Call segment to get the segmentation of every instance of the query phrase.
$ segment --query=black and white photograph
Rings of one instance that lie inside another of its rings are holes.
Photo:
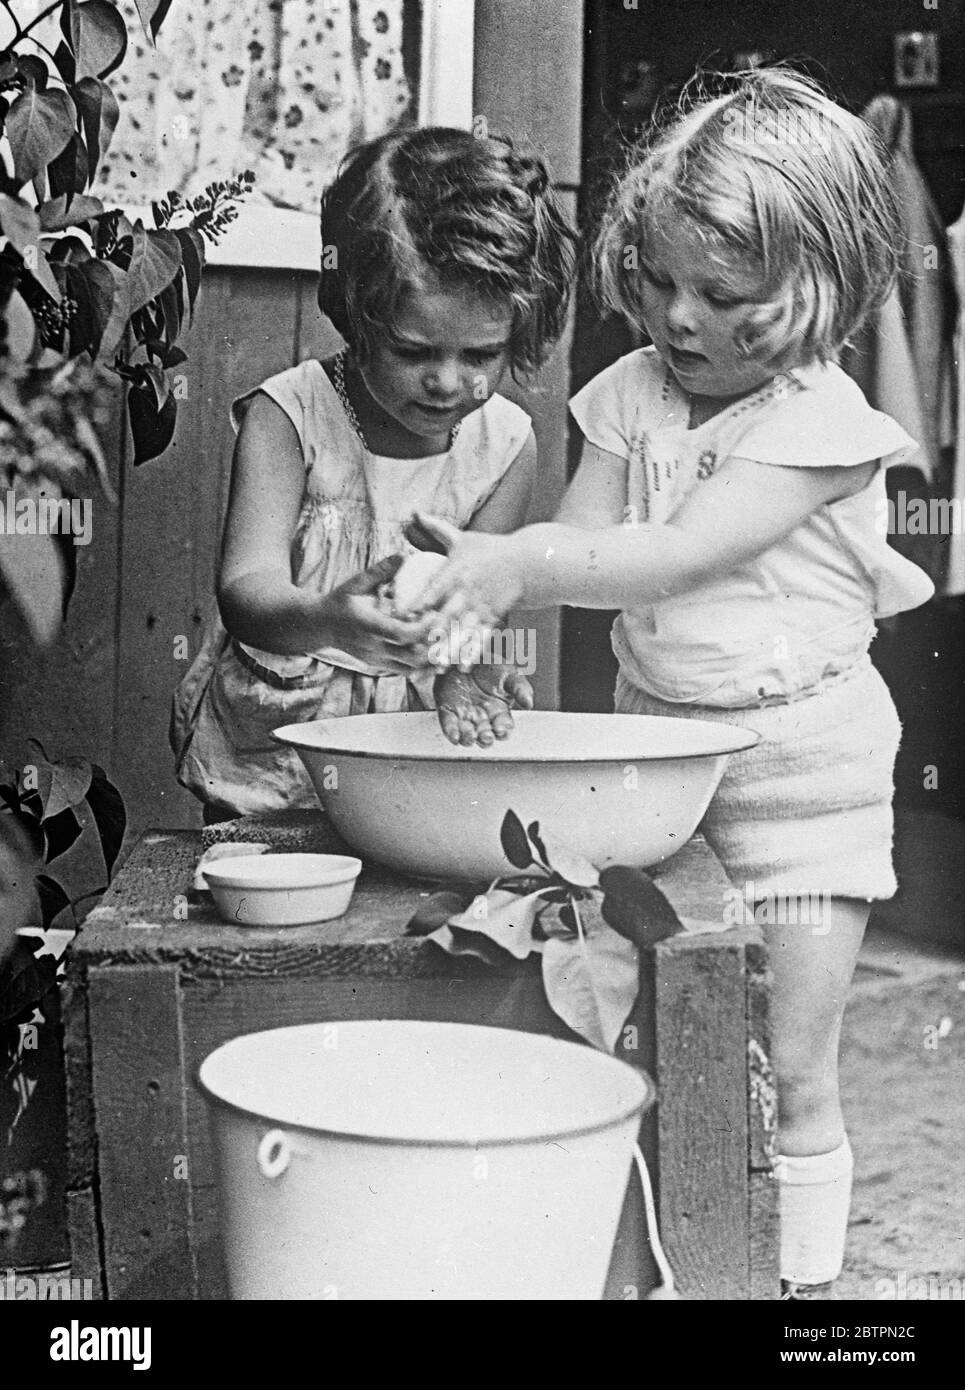
[[[696,1302],[702,1326],[760,1330],[743,1366],[780,1375],[793,1363],[927,1366],[965,1292],[965,0],[0,0],[0,1295],[36,1367],[89,1361],[173,1376],[182,1316],[232,1342],[244,1301],[285,1302]],[[695,1336],[686,1312],[655,1310],[650,1335]]]

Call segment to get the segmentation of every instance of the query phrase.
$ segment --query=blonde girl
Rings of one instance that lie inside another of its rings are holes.
[[[892,776],[900,729],[892,700],[867,655],[877,618],[916,606],[933,592],[928,577],[889,548],[879,527],[885,470],[913,444],[891,419],[873,410],[833,360],[848,337],[890,290],[899,237],[888,173],[869,129],[802,77],[781,69],[739,75],[725,94],[695,101],[652,141],[616,188],[595,251],[604,301],[647,335],[653,345],[623,357],[576,395],[571,408],[585,440],[582,462],[555,521],[503,537],[458,536],[450,526],[420,517],[450,549],[450,561],[421,600],[452,621],[470,609],[491,620],[515,605],[620,608],[612,639],[620,667],[614,705],[621,712],[723,720],[759,731],[758,747],[733,758],[703,824],[705,835],[765,927],[773,970],[773,1059],[778,1077],[782,1277],[787,1298],[827,1297],[842,1266],[853,1163],[839,1103],[837,1057],[843,1009],[871,901],[892,896]],[[781,899],[809,894],[822,903],[821,921],[795,926]]]

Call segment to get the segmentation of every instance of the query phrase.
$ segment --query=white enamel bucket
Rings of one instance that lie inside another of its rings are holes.
[[[507,1029],[413,1021],[357,1021],[306,1025],[241,1036],[220,1047],[203,1062],[198,1077],[209,1106],[217,1161],[229,1290],[235,1299],[544,1300],[601,1299],[642,1114],[655,1095],[644,1074],[588,1047]]]

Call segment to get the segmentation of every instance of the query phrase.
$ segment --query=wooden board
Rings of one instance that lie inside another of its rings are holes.
[[[146,1297],[164,1299],[194,1296],[195,1279],[192,1256],[190,1186],[185,1165],[188,1151],[184,1106],[184,1062],[179,1015],[177,970],[172,967],[92,967],[88,972],[91,1029],[93,1094],[98,1126],[98,1170],[106,1294],[110,1299]]]
[[[132,834],[151,823],[200,824],[200,804],[176,784],[168,736],[171,695],[199,646],[206,616],[211,611],[233,445],[228,409],[234,396],[294,363],[300,282],[314,277],[281,271],[241,271],[209,267],[186,343],[189,359],[179,371],[181,393],[176,436],[163,457],[126,473],[122,504],[124,521],[121,554],[117,717],[111,762],[126,801]],[[186,638],[187,653],[181,658],[177,638]]]
[[[561,5],[554,0],[529,0],[523,5],[511,0],[476,0],[475,19],[476,29],[473,113],[486,118],[491,130],[529,141],[548,159],[555,183],[574,188],[580,181],[582,103],[583,19],[582,6]]]
[[[747,1016],[748,1173],[749,1299],[771,1301],[780,1295],[779,1254],[780,1244],[778,1187],[773,1172],[773,1160],[776,1150],[778,1116],[776,1082],[770,1058],[771,1048],[769,1001],[772,977],[763,942],[751,940],[745,945]]]
[[[659,1087],[659,1214],[666,1252],[681,1294],[690,1299],[744,1299],[748,1289],[748,1137],[744,949],[740,932],[686,939],[677,938],[656,948],[657,1037],[656,1062]]]
[[[67,1223],[71,1258],[71,1278],[85,1281],[89,1279],[92,1297],[97,1301],[104,1298],[100,1233],[98,1228],[96,1199],[92,1188],[66,1192]]]
[[[87,978],[83,970],[73,968],[72,956],[68,954],[68,973],[63,987],[61,999],[64,1036],[64,1054],[67,1112],[67,1159],[66,1182],[68,1190],[89,1188],[94,1183],[96,1168],[96,1137],[91,1076],[89,1023],[87,1004]]]

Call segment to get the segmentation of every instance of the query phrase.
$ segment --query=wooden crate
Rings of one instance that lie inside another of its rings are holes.
[[[473,959],[449,957],[429,942],[403,936],[403,927],[429,887],[373,869],[363,872],[349,913],[336,924],[281,930],[235,928],[217,920],[208,898],[188,888],[203,841],[201,831],[156,831],[145,835],[71,951],[64,1002],[69,1123],[68,1204],[74,1276],[92,1279],[104,1297],[188,1299],[224,1297],[214,1172],[207,1116],[193,1077],[204,1056],[235,1035],[299,1022],[374,1017],[450,1020],[573,1036],[548,1008],[534,961],[497,971]],[[644,955],[635,1061],[657,1079],[660,1102],[643,1123],[642,1140],[656,1182],[661,1233],[682,1293],[696,1299],[773,1298],[778,1291],[776,1186],[771,1176],[775,1113],[768,1061],[766,959],[757,933],[743,929],[676,937]],[[708,846],[696,840],[673,859],[660,882],[684,916],[720,919],[724,877]],[[657,1282],[634,1185],[628,1196],[611,1266],[607,1298],[642,1298]],[[280,817],[281,823],[242,821],[204,831],[204,837],[271,839],[279,848],[333,848],[320,815]]]

